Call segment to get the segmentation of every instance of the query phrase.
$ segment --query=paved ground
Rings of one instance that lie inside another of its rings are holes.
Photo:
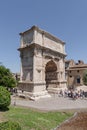
[[[40,110],[47,111],[51,111],[60,110],[58,111],[63,110],[70,110],[74,109],[77,110],[84,109],[82,110],[87,110],[87,98],[83,99],[72,100],[71,98],[65,97],[67,98],[62,97],[58,97],[58,95],[52,95],[52,97],[50,98],[46,98],[40,99],[36,101],[28,100],[29,99],[24,99],[12,96],[12,99],[11,104],[13,105],[26,107],[33,108]]]

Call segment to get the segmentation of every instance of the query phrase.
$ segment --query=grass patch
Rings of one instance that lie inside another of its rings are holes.
[[[22,129],[23,130],[52,130],[54,128],[59,124],[70,117],[71,115],[72,117],[72,113],[55,112],[38,112],[34,110],[27,108],[15,107],[11,107],[10,106],[9,111],[3,112],[4,113],[3,115],[6,120],[17,121],[20,125]]]

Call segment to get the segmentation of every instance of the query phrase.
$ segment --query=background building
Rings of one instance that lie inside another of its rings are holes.
[[[74,60],[66,60],[65,63],[66,74],[67,86],[69,87],[73,87],[80,86],[84,85],[83,80],[83,75],[85,71],[86,69],[87,71],[87,64],[85,64],[82,60],[78,60],[78,63],[75,63]]]

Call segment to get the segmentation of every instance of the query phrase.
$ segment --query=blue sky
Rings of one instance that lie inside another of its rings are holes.
[[[20,61],[19,52],[16,50],[19,48],[20,44],[20,38],[19,33],[25,31],[30,28],[31,28],[31,26],[35,25],[44,30],[54,35],[60,39],[66,42],[66,47],[67,59],[73,59],[76,61],[80,59],[87,63],[87,0],[0,0],[0,62],[2,62],[2,64],[8,68],[13,72],[20,72]]]

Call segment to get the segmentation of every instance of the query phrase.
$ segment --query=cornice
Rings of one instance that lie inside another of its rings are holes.
[[[23,36],[25,34],[35,30],[40,33],[46,37],[47,37],[56,42],[63,44],[65,44],[65,42],[56,37],[48,32],[45,31],[34,25],[35,26],[33,26],[29,29],[23,32],[19,33],[19,35]]]
[[[40,45],[36,43],[32,43],[32,44],[27,45],[23,47],[18,48],[18,51],[21,51],[25,49],[39,47],[37,48],[41,48],[45,53],[45,50],[47,50],[51,52],[55,52],[54,53],[62,55],[64,57],[66,57],[66,54],[64,53],[59,52],[46,47]]]

